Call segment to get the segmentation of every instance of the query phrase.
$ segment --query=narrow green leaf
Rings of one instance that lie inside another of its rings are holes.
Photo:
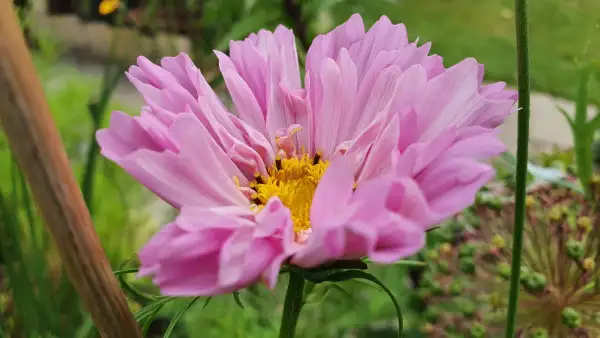
[[[159,305],[161,306],[154,307],[147,317],[140,321],[139,323],[141,326],[141,330],[143,335],[146,336],[149,329],[152,323],[164,305]]]
[[[159,299],[139,310],[134,313],[134,317],[137,322],[141,325],[141,329],[144,336],[145,336],[148,329],[154,319],[159,312],[164,306],[166,304],[175,298],[169,297],[165,297]]]
[[[240,296],[239,291],[234,291],[232,294],[237,305],[241,307],[242,308],[244,308],[244,306],[241,300]]]
[[[112,272],[116,275],[114,276],[119,276],[125,274],[135,273],[139,271],[139,269],[137,268],[129,268],[131,269],[126,269],[116,270]]]
[[[306,305],[317,305],[322,303],[327,297],[332,289],[332,283],[325,284],[321,284],[315,285],[315,287],[304,297],[304,301]]]
[[[164,336],[164,338],[170,338],[173,331],[178,322],[185,313],[186,312],[199,300],[199,297],[195,297],[183,308],[174,316],[166,330]]]
[[[565,109],[557,105],[554,106],[557,108],[557,109],[563,116],[567,121],[571,129],[571,132],[574,133],[576,132],[575,127],[575,122],[574,120]]]
[[[327,275],[327,279],[322,281],[323,282],[327,281],[330,282],[338,282],[351,280],[356,279],[361,279],[369,281],[374,283],[378,285],[381,289],[387,293],[395,308],[397,316],[398,321],[399,333],[399,337],[402,337],[403,327],[403,318],[401,309],[395,297],[391,291],[378,279],[374,276],[364,271],[358,270],[348,270],[335,273],[328,276]]]
[[[126,272],[133,269],[125,269],[125,267],[132,259],[127,259],[120,265],[119,269],[114,272],[118,279],[120,283],[122,288],[125,292],[127,294],[133,298],[133,300],[139,303],[144,306],[155,301],[164,297],[157,296],[149,294],[139,290],[132,285],[125,279],[125,275],[129,272]]]
[[[339,285],[334,283],[330,285],[332,286],[332,288],[336,290],[345,296],[350,299],[354,299],[353,295],[345,289]]]
[[[205,301],[204,305],[203,305],[202,309],[204,309],[208,306],[212,299],[212,297],[208,297]]]

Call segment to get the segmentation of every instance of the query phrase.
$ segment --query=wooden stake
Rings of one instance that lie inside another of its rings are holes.
[[[142,336],[138,326],[130,312],[123,294],[110,266],[93,226],[92,220],[72,171],[57,129],[49,110],[41,84],[36,74],[31,56],[25,42],[10,0],[0,0],[0,122],[6,134],[12,151],[18,162],[28,182],[46,225],[57,245],[62,260],[70,279],[91,315],[101,334],[108,338],[137,338]],[[83,106],[81,114],[86,113]]]

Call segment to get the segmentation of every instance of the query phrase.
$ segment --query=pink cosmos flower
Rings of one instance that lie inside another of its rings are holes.
[[[516,93],[504,89],[504,82],[482,86],[483,67],[471,58],[445,69],[440,56],[428,55],[430,44],[409,43],[404,25],[394,25],[384,16],[366,33],[360,15],[354,15],[344,24],[314,40],[306,56],[306,72],[302,86],[293,31],[280,26],[273,33],[265,30],[230,44],[230,56],[217,52],[219,65],[234,106],[230,109],[224,105],[186,54],[163,58],[159,66],[141,57],[126,75],[146,99],[140,116],[131,117],[121,112],[113,113],[109,127],[96,134],[104,156],[120,165],[149,189],[180,210],[180,215],[153,237],[140,253],[141,275],[152,275],[163,294],[193,296],[227,293],[262,280],[273,287],[283,263],[309,268],[336,260],[366,258],[386,264],[415,253],[423,246],[425,230],[473,203],[475,192],[493,176],[493,169],[483,161],[505,150],[495,130],[514,109]]]

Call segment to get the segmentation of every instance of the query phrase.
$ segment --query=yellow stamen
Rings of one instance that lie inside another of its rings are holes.
[[[107,15],[112,13],[118,9],[120,5],[120,1],[118,0],[102,0],[99,6],[98,10],[101,15]]]
[[[274,165],[268,169],[268,177],[258,175],[254,181],[250,183],[250,187],[257,191],[251,197],[259,211],[270,198],[276,196],[290,209],[294,225],[294,229],[296,233],[310,229],[310,209],[316,188],[328,165],[327,161],[321,161],[320,158],[315,158],[304,155],[301,157],[297,157],[278,159]]]

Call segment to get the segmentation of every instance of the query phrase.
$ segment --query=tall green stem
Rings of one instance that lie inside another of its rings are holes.
[[[303,303],[303,293],[305,282],[304,276],[297,272],[290,272],[288,286],[284,303],[283,315],[279,335],[280,338],[294,338],[296,327]]]
[[[520,110],[518,114],[518,139],[516,181],[514,232],[512,256],[512,266],[506,333],[506,338],[513,338],[515,333],[517,309],[520,284],[520,274],[525,216],[525,206],[528,152],[530,109],[530,82],[529,71],[528,38],[527,0],[515,0],[515,10],[517,53],[518,79],[519,103]]]

